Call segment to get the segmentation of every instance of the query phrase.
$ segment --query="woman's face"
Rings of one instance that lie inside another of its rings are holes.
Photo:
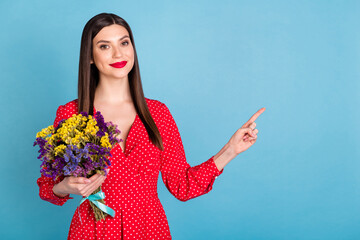
[[[100,79],[105,78],[119,79],[126,78],[128,74],[131,70],[134,64],[134,50],[130,38],[128,31],[122,26],[115,24],[102,28],[97,35],[93,38],[93,58],[90,63],[94,63],[99,71]],[[122,65],[126,62],[125,66]]]

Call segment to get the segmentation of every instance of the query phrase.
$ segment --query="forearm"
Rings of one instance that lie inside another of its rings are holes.
[[[198,197],[211,191],[213,184],[215,180],[223,171],[219,171],[212,157],[206,161],[198,165],[192,167],[188,164],[181,166],[183,167],[178,168],[179,165],[176,165],[175,169],[170,169],[162,168],[162,178],[164,183],[167,188],[175,197],[181,201],[186,201],[190,199]]]
[[[232,159],[234,159],[237,155],[233,150],[228,143],[213,157],[216,166],[220,172]]]

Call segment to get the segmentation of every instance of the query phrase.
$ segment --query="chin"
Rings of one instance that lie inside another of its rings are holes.
[[[128,74],[124,74],[126,75],[122,74],[120,75],[113,75],[112,77],[116,79],[122,79],[128,77]]]

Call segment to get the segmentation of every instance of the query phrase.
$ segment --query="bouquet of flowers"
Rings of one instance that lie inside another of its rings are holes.
[[[61,176],[90,177],[97,173],[105,175],[107,174],[105,170],[112,164],[107,157],[111,157],[110,149],[123,140],[116,138],[120,133],[116,125],[110,122],[105,123],[103,117],[100,112],[96,112],[95,117],[89,115],[85,112],[81,112],[79,115],[73,114],[71,118],[61,120],[55,129],[52,125],[44,129],[36,134],[36,140],[33,144],[40,147],[38,159],[42,161],[40,172],[45,176],[50,177],[54,180]],[[87,198],[82,200],[80,204],[85,200],[89,199],[97,221],[104,219],[109,214],[114,216],[114,211],[105,205],[103,200],[105,197],[100,186]]]

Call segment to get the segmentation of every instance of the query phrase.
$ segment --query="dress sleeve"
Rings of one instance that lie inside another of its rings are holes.
[[[63,180],[63,177],[58,178],[55,182],[51,177],[47,177],[42,174],[40,175],[42,176],[37,179],[37,183],[39,187],[39,195],[41,199],[47,201],[56,205],[62,206],[68,199],[74,199],[68,195],[64,197],[60,197],[54,194],[53,189],[54,185],[58,183]],[[63,112],[64,110],[64,106],[59,106],[57,110],[56,117],[54,123],[54,127],[56,127],[63,118],[64,116]]]
[[[199,165],[192,167],[187,163],[182,141],[176,124],[169,110],[166,105],[162,103],[162,119],[161,130],[160,130],[162,137],[164,149],[161,153],[161,165],[160,169],[163,182],[172,195],[181,201],[186,201],[207,193],[212,189],[212,186],[217,176],[221,175],[224,169],[219,171],[213,159],[214,156]]]

